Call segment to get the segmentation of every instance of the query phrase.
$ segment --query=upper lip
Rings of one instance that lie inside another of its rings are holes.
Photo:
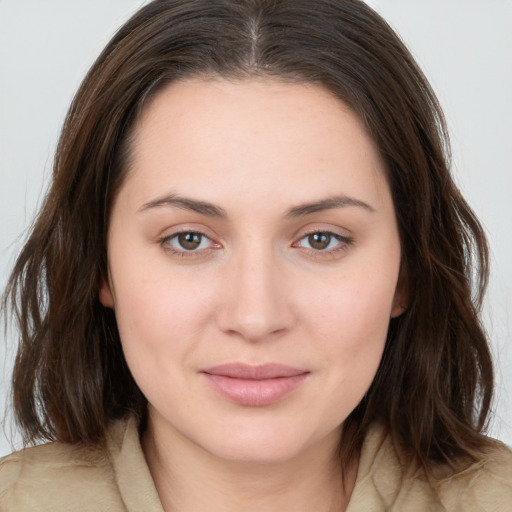
[[[227,363],[202,370],[203,373],[234,378],[250,380],[261,380],[286,377],[290,377],[310,373],[306,370],[280,364],[272,363],[253,365],[242,363]]]

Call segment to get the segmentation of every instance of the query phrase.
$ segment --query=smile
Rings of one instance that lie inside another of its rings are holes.
[[[232,363],[209,368],[201,372],[206,378],[211,387],[223,397],[236,404],[246,406],[263,406],[270,405],[282,399],[299,387],[309,374],[306,370],[275,364],[269,364],[254,366],[238,363]]]

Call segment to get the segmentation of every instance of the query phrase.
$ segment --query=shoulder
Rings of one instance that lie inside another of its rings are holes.
[[[21,511],[40,511],[53,510],[81,511],[98,510],[110,511],[124,510],[117,488],[114,475],[107,451],[98,447],[85,447],[55,442],[25,449],[10,455],[0,460],[0,512]]]
[[[483,510],[502,511],[508,511],[512,509],[512,452],[503,444],[496,441],[493,447],[485,452],[479,461],[468,466],[465,470],[451,474],[444,478],[440,479],[435,487],[442,502],[448,510],[462,510],[470,512]]]
[[[504,512],[512,510],[512,452],[504,445],[496,441],[482,456],[478,462],[471,464],[461,471],[457,471],[447,466],[440,466],[434,469],[432,475],[427,476],[418,465],[405,463],[401,449],[394,444],[392,440],[381,427],[374,427],[368,434],[363,445],[358,476],[353,496],[355,510],[359,509],[356,504],[372,510],[413,510],[417,512],[449,511],[454,512]]]

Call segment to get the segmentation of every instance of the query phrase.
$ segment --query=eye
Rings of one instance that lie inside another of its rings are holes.
[[[214,244],[212,240],[202,233],[191,231],[183,231],[166,238],[161,241],[167,250],[178,253],[196,252],[214,247]]]
[[[305,235],[294,244],[294,247],[304,248],[310,251],[332,253],[344,249],[352,243],[352,239],[333,232],[325,231],[315,231]]]

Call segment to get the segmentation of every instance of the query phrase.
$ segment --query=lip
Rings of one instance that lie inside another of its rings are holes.
[[[245,406],[261,406],[270,405],[284,398],[298,388],[309,375],[309,371],[275,363],[259,365],[249,365],[242,363],[229,363],[205,369],[201,371],[211,387],[223,397],[234,403]]]

